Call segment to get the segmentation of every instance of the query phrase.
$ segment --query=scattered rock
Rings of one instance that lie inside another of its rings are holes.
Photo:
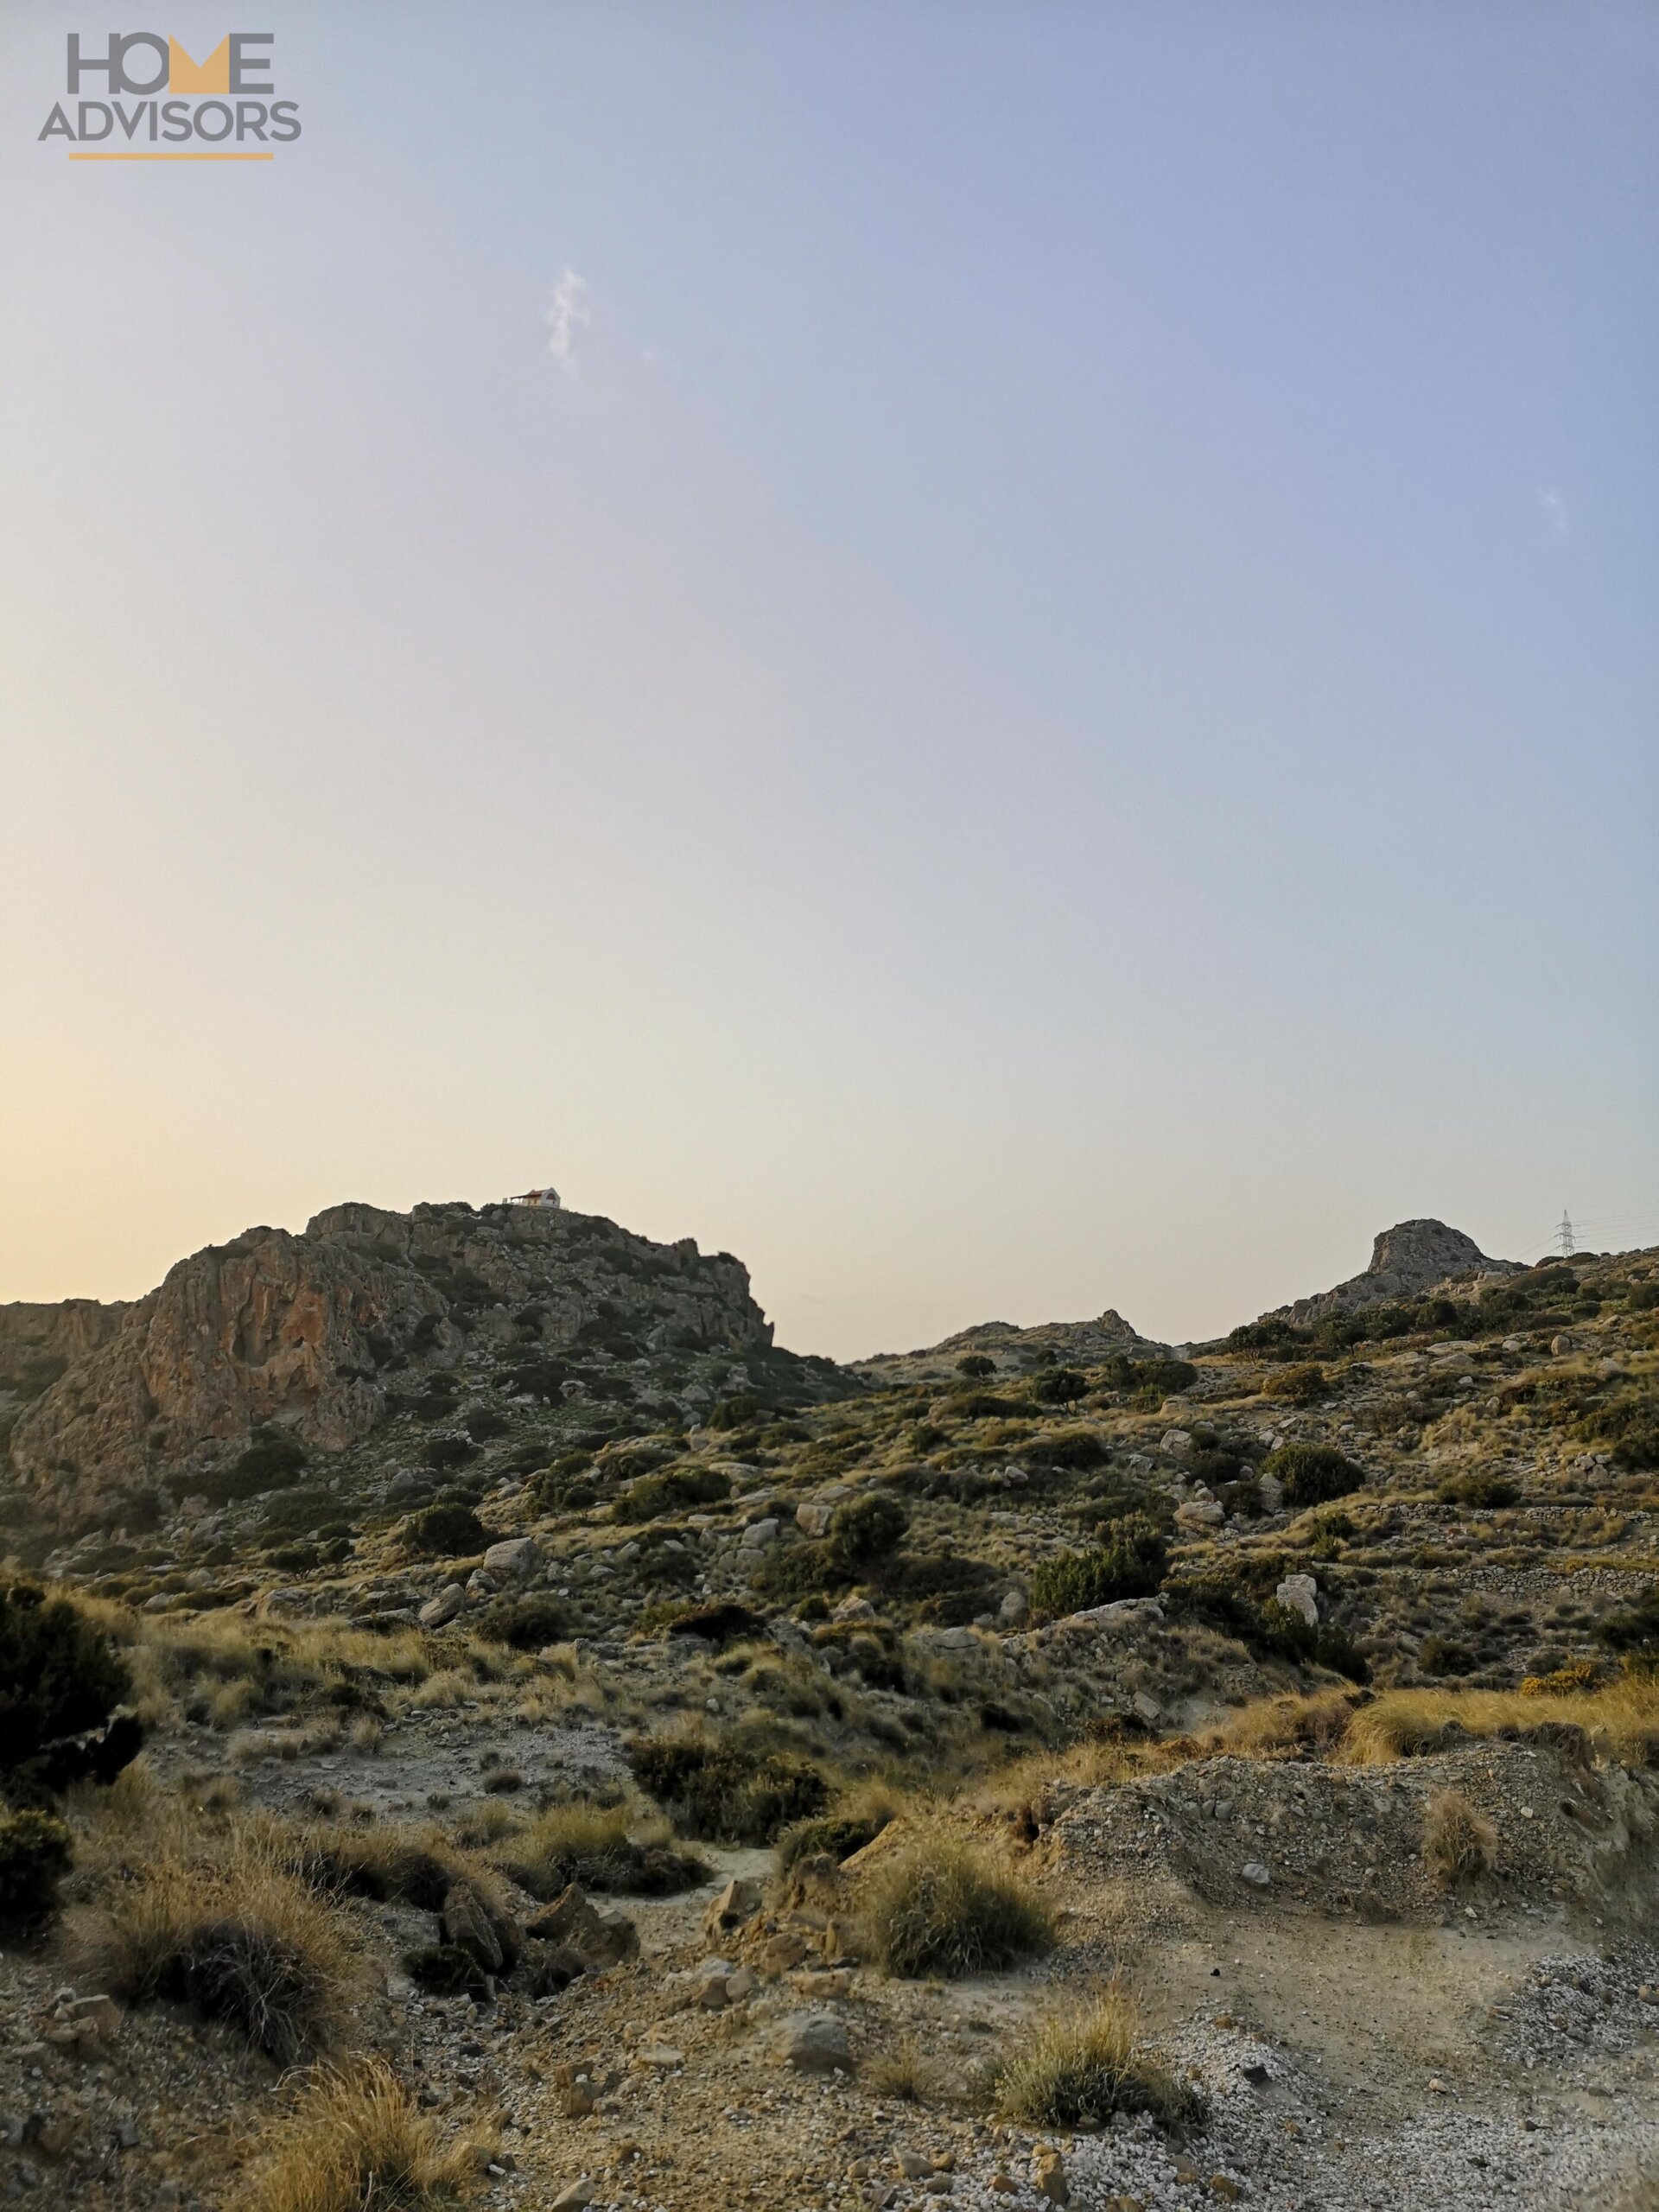
[[[853,2066],[849,2038],[845,2024],[833,2013],[815,2011],[791,2014],[780,2024],[776,2048],[779,2059],[798,2071],[826,2073],[836,2069],[850,2071]]]

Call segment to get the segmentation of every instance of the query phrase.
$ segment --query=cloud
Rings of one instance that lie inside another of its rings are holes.
[[[585,301],[588,288],[585,280],[567,265],[561,276],[544,319],[550,333],[549,351],[568,376],[576,375],[575,337],[579,329],[588,327],[591,318]]]
[[[1566,502],[1558,491],[1545,487],[1539,492],[1539,500],[1544,514],[1556,535],[1564,538],[1569,535],[1569,524]]]

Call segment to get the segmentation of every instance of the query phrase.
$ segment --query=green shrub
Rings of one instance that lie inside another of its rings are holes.
[[[726,1432],[741,1430],[753,1423],[762,1410],[760,1400],[752,1395],[741,1393],[725,1396],[715,1402],[707,1415],[705,1425],[711,1432]]]
[[[1286,1366],[1271,1376],[1264,1387],[1265,1395],[1302,1406],[1312,1405],[1326,1394],[1330,1385],[1324,1370],[1318,1363],[1303,1362]]]
[[[1110,1540],[1089,1551],[1039,1561],[1032,1572],[1030,1601],[1033,1612],[1039,1619],[1052,1619],[1116,1601],[1153,1595],[1162,1585],[1167,1549],[1164,1535],[1147,1516],[1134,1513],[1109,1524]]]
[[[1623,1469],[1638,1471],[1659,1467],[1659,1390],[1650,1383],[1617,1396],[1611,1404],[1592,1413],[1580,1426],[1579,1433],[1586,1440],[1611,1443],[1613,1460]]]
[[[832,1815],[793,1823],[779,1836],[775,1847],[779,1870],[786,1874],[802,1859],[824,1855],[840,1863],[867,1846],[890,1824],[892,1815],[882,1809],[861,1815]]]
[[[1276,1478],[1282,1485],[1285,1503],[1299,1510],[1347,1496],[1362,1488],[1365,1479],[1363,1471],[1338,1450],[1324,1446],[1294,1444],[1280,1447],[1268,1455],[1262,1471]]]
[[[479,1455],[479,1446],[467,1435],[442,1434],[430,1438],[423,1448],[423,1458],[428,1466],[436,1471],[442,1471],[466,1465]]]
[[[27,1932],[43,1924],[56,1914],[60,1883],[72,1860],[71,1831],[61,1820],[38,1808],[0,1812],[0,1927]]]
[[[82,1780],[108,1783],[135,1756],[143,1739],[140,1724],[116,1710],[130,1689],[128,1668],[105,1636],[64,1600],[51,1599],[33,1585],[16,1583],[0,1588],[0,1780],[14,1800],[57,1791]]]
[[[505,1414],[493,1407],[475,1407],[469,1409],[461,1416],[461,1425],[474,1442],[480,1444],[507,1433],[511,1425]]]
[[[474,1618],[470,1624],[480,1636],[521,1651],[534,1651],[567,1638],[571,1622],[568,1605],[543,1592],[499,1597]]]
[[[445,1942],[417,1948],[402,1955],[402,1969],[424,1994],[441,1997],[471,1995],[482,1999],[490,1993],[487,1978],[470,1953],[459,1946]]]
[[[1052,1915],[1033,1891],[965,1843],[941,1834],[921,1839],[874,1868],[860,1891],[859,1916],[877,1962],[890,1974],[911,1978],[937,1975],[952,1978],[996,1971],[1050,1948],[1054,1938]]]
[[[411,1516],[405,1526],[404,1541],[410,1550],[430,1556],[467,1555],[486,1548],[491,1537],[471,1507],[458,1503],[437,1503]]]
[[[1075,1369],[1058,1365],[1039,1373],[1030,1384],[1031,1395],[1044,1404],[1071,1405],[1087,1395],[1089,1386],[1086,1377]]]
[[[731,1643],[753,1637],[764,1630],[764,1620],[748,1607],[735,1601],[719,1601],[711,1604],[673,1606],[663,1624],[670,1635],[694,1637],[721,1648]]]
[[[1492,1473],[1478,1471],[1449,1478],[1439,1484],[1436,1494],[1439,1502],[1488,1509],[1509,1507],[1516,1503],[1520,1494],[1516,1484],[1510,1478]]]
[[[285,1488],[295,1483],[307,1465],[307,1452],[292,1433],[277,1427],[256,1427],[249,1444],[229,1467],[214,1472],[180,1477],[173,1484],[181,1495],[194,1494],[205,1497],[210,1503],[221,1504],[250,1497],[266,1491]]]
[[[665,1514],[683,1511],[690,1507],[721,1502],[731,1495],[731,1478],[717,1470],[690,1465],[649,1474],[633,1481],[612,1508],[615,1519],[626,1523],[643,1522]]]
[[[984,1354],[969,1353],[958,1358],[955,1364],[957,1372],[969,1380],[981,1380],[995,1373],[995,1361]]]
[[[638,1782],[668,1812],[683,1832],[701,1840],[770,1845],[783,1827],[821,1812],[828,1800],[828,1787],[821,1772],[809,1763],[779,1754],[761,1754],[729,1738],[711,1740],[687,1736],[636,1738],[627,1745],[628,1762]]]
[[[1022,1456],[1036,1467],[1082,1471],[1101,1465],[1109,1459],[1109,1448],[1105,1440],[1093,1429],[1080,1427],[1052,1432],[1035,1438],[1022,1448]]]
[[[1417,1662],[1423,1672],[1434,1676],[1462,1676],[1474,1672],[1478,1663],[1475,1654],[1459,1642],[1438,1633],[1426,1637],[1420,1649]]]
[[[891,1554],[901,1544],[909,1527],[909,1515],[898,1498],[880,1491],[866,1491],[837,1505],[830,1517],[828,1540],[850,1567],[858,1567]]]
[[[518,1885],[541,1901],[555,1900],[572,1881],[594,1893],[667,1897],[699,1885],[709,1878],[709,1869],[702,1859],[657,1837],[637,1838],[630,1834],[631,1811],[626,1805],[604,1806],[581,1802],[546,1808],[505,1851],[499,1864]]]

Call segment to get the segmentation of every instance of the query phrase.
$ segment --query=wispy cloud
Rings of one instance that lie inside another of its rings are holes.
[[[586,302],[588,288],[586,281],[568,265],[562,275],[544,318],[550,334],[549,351],[566,374],[575,377],[577,372],[575,342],[578,331],[588,326],[591,319]]]
[[[1566,502],[1558,491],[1551,488],[1542,488],[1539,493],[1540,505],[1547,519],[1557,536],[1566,538],[1569,534],[1569,523]]]

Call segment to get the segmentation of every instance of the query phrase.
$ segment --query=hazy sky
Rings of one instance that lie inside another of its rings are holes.
[[[1659,16],[1650,4],[932,3],[267,4],[253,17],[174,1],[139,20],[203,55],[228,29],[272,29],[277,91],[299,100],[304,136],[266,166],[78,164],[35,135],[64,89],[64,32],[102,51],[105,13],[13,0],[0,7],[0,1298],[138,1294],[188,1249],[343,1199],[488,1198],[550,1178],[578,1207],[741,1254],[785,1343],[840,1355],[906,1346],[980,1319],[1075,1318],[1114,1304],[1152,1334],[1202,1335],[1354,1271],[1382,1225],[1436,1213],[1504,1255],[1535,1255],[1565,1203],[1599,1247],[1656,1240],[1656,707],[1659,702]]]

